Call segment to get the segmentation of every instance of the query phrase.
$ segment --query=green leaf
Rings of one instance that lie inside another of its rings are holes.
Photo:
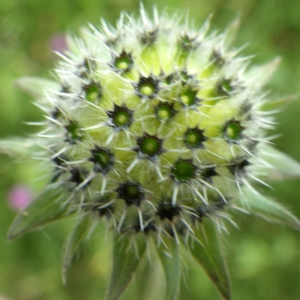
[[[245,202],[246,207],[250,212],[267,220],[271,222],[287,225],[292,227],[300,231],[300,220],[289,211],[281,205],[266,197],[246,186],[243,189],[243,193],[244,197],[241,202]]]
[[[65,277],[68,267],[69,267],[74,256],[78,250],[78,249],[82,244],[82,243],[86,241],[90,235],[93,228],[94,228],[92,220],[92,216],[88,215],[84,215],[84,216],[80,218],[79,223],[78,221],[68,237],[65,247],[63,256],[63,260],[62,273],[63,280],[65,283],[66,275]]]
[[[55,221],[67,216],[72,212],[68,206],[66,205],[66,201],[70,194],[66,193],[64,189],[58,188],[51,188],[47,189],[39,195],[37,197],[30,205],[17,216],[9,230],[8,237],[10,240],[21,236],[30,231],[34,230],[47,224]]]
[[[174,243],[170,244],[167,250],[163,251],[163,249],[159,249],[158,252],[164,269],[166,280],[166,293],[165,300],[176,300],[178,297],[180,289],[180,284],[181,274],[180,263],[179,248],[178,244],[174,241]]]
[[[300,165],[298,162],[287,155],[278,150],[277,150],[270,146],[266,145],[265,144],[263,150],[261,153],[261,158],[262,158],[273,168],[269,170],[268,169],[269,178],[272,179],[295,178],[300,177]]]
[[[137,269],[145,251],[146,247],[146,238],[144,235],[139,237],[142,239],[138,239],[138,235],[128,236],[123,236],[122,238],[118,235],[114,238],[113,261],[113,267],[112,274],[109,286],[106,297],[106,300],[117,300],[123,293],[131,281]]]
[[[36,98],[40,98],[45,96],[47,91],[51,91],[52,90],[57,91],[60,89],[60,85],[56,82],[52,80],[49,80],[36,77],[25,77],[18,79],[15,83],[21,90],[30,95]]]
[[[196,238],[200,241],[196,241],[191,245],[190,250],[193,256],[196,260],[203,268],[221,295],[225,300],[231,300],[231,294],[230,281],[226,263],[225,261],[223,252],[221,248],[220,241],[220,234],[217,230],[216,226],[213,221],[208,219],[203,221],[201,228],[196,229],[195,232]]]

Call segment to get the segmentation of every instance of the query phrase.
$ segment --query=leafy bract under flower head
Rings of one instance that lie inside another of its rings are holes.
[[[229,213],[234,209],[252,212],[269,220],[300,228],[299,220],[278,204],[261,195],[255,188],[271,174],[299,176],[300,168],[298,164],[272,148],[267,133],[274,125],[272,114],[265,109],[270,101],[261,89],[277,65],[278,59],[253,71],[247,70],[248,58],[238,56],[239,50],[228,48],[235,22],[224,34],[208,33],[208,21],[198,31],[182,24],[180,17],[169,18],[164,14],[159,16],[155,10],[152,21],[142,8],[138,20],[123,13],[115,29],[104,22],[101,28],[91,27],[83,32],[82,37],[69,39],[69,48],[55,70],[55,82],[26,78],[18,80],[19,86],[37,98],[37,104],[46,116],[42,131],[25,142],[23,151],[43,159],[49,170],[49,184],[28,208],[17,217],[10,230],[9,237],[14,238],[48,223],[73,214],[78,221],[67,240],[64,258],[64,272],[69,265],[78,245],[89,237],[98,222],[102,219],[112,231],[115,241],[112,279],[106,299],[118,299],[129,283],[146,249],[156,249],[149,245],[154,242],[166,274],[166,299],[176,299],[179,292],[180,270],[180,249],[186,248],[205,269],[224,299],[230,299],[229,281],[220,243],[220,234],[226,230],[226,223],[233,223]],[[0,150],[20,153],[20,141],[1,141]]]

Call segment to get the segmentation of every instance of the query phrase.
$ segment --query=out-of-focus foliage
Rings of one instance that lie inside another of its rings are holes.
[[[22,162],[15,164],[4,156],[0,156],[0,295],[8,299],[25,300],[59,300],[100,299],[108,282],[111,245],[109,236],[104,229],[100,230],[87,249],[81,249],[86,254],[76,260],[68,273],[67,282],[64,287],[60,274],[62,250],[61,246],[71,221],[67,221],[33,233],[13,242],[7,242],[6,233],[15,213],[8,203],[8,192],[18,184],[27,185],[36,193],[42,185],[43,177],[32,163]],[[31,99],[16,88],[13,83],[17,79],[24,76],[37,76],[52,78],[48,70],[55,66],[56,55],[51,52],[51,47],[64,32],[77,32],[81,26],[88,23],[99,24],[99,17],[103,18],[109,22],[114,23],[122,10],[137,14],[139,7],[139,1],[105,0],[101,1],[89,0],[54,0],[50,1],[28,0],[11,0],[0,2],[0,137],[24,135],[28,132],[35,132],[36,128],[24,125],[24,121],[40,120],[39,110],[31,104]],[[242,53],[246,55],[256,54],[253,63],[264,63],[278,55],[282,57],[282,62],[269,87],[271,94],[275,97],[300,93],[300,25],[299,18],[300,2],[296,0],[199,0],[164,0],[155,2],[160,11],[165,7],[170,14],[188,9],[195,26],[200,26],[212,11],[212,27],[220,29],[239,16],[241,22],[239,31],[234,44],[238,47],[248,44]],[[240,226],[239,230],[231,228],[226,246],[233,287],[233,299],[254,300],[298,300],[300,293],[300,234],[295,231],[268,223],[253,217],[239,215],[237,222]],[[277,129],[282,135],[274,141],[279,149],[300,160],[300,135],[299,131],[300,99],[289,105],[277,118],[279,123]],[[197,300],[204,299],[216,300],[220,297],[210,284],[208,278],[187,260],[189,270],[186,274],[186,283],[182,287],[181,299]],[[293,208],[296,215],[300,217],[299,180],[273,184],[275,191],[264,191],[278,198],[279,202]],[[122,299],[139,299],[138,281],[146,279],[149,283],[149,292],[146,300],[159,299],[154,289],[160,291],[162,284],[154,277],[149,279],[141,267],[135,284],[126,293]],[[150,11],[154,1],[144,1],[145,8]],[[162,266],[153,265],[157,273],[163,272]],[[37,173],[41,177],[41,181],[33,181]]]

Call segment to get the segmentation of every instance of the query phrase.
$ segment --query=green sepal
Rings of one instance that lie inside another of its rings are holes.
[[[227,267],[224,256],[221,246],[221,235],[218,231],[215,224],[212,220],[207,219],[202,221],[204,222],[200,224],[198,228],[194,230],[196,241],[193,240],[190,247],[190,251],[192,255],[195,259],[203,268],[221,295],[225,300],[231,300],[231,291],[230,280]]]
[[[48,188],[38,195],[28,207],[19,213],[19,214],[15,219],[9,230],[8,235],[8,239],[11,240],[21,236],[27,233],[27,232],[35,230],[50,223],[58,220],[68,216],[73,212],[66,201],[70,195],[69,193],[66,193],[64,189],[60,188]]]
[[[273,180],[288,178],[296,178],[300,177],[300,164],[295,160],[278,150],[268,145],[264,145],[264,147],[261,152],[261,157],[265,162],[269,164],[271,168],[268,171],[268,177]]]
[[[283,225],[287,225],[296,229],[300,231],[300,220],[284,207],[278,203],[262,195],[258,192],[254,190],[249,187],[245,186],[243,189],[243,198],[240,202],[244,203],[245,207],[249,212],[253,214],[261,217],[271,222],[278,223]]]
[[[135,234],[134,236],[122,236],[117,235],[114,237],[113,256],[113,262],[112,273],[110,282],[106,296],[105,300],[117,300],[124,292],[130,283],[144,255],[146,247],[146,236],[142,233],[140,237],[139,234]]]
[[[54,90],[55,91],[59,91],[60,87],[60,85],[56,82],[52,80],[44,79],[36,77],[24,77],[15,81],[16,86],[26,93],[36,98],[40,98],[45,96],[46,91],[50,91]]]
[[[83,215],[85,216],[81,216],[68,237],[65,245],[63,257],[62,276],[64,283],[66,280],[66,273],[71,263],[74,256],[78,251],[78,250],[82,244],[86,241],[91,234],[94,228],[94,222],[92,222],[92,216],[90,215]]]
[[[262,110],[268,111],[275,110],[282,108],[283,106],[288,104],[292,102],[298,98],[300,98],[296,95],[287,95],[289,96],[282,97],[277,99],[271,100],[267,102],[262,105]]]
[[[160,257],[163,267],[165,273],[166,283],[166,289],[165,300],[174,300],[178,299],[179,294],[180,290],[180,285],[181,273],[180,264],[179,245],[175,241],[171,241],[174,243],[169,243],[168,249],[158,249],[158,253]]]

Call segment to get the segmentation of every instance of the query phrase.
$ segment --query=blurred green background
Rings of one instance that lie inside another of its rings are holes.
[[[69,226],[68,220],[28,235],[12,242],[6,241],[6,232],[16,213],[8,204],[8,193],[16,185],[25,185],[35,193],[40,189],[40,182],[33,180],[37,171],[34,164],[17,162],[1,154],[0,164],[0,300],[60,300],[103,299],[104,289],[108,281],[109,254],[110,248],[109,237],[104,240],[105,231],[101,229],[84,251],[85,256],[79,256],[69,272],[67,284],[63,285],[60,274],[63,241]],[[50,0],[12,0],[0,2],[0,137],[24,135],[37,129],[23,124],[24,121],[41,121],[40,111],[32,104],[32,99],[21,92],[13,85],[16,79],[25,76],[37,76],[52,78],[49,70],[55,66],[56,57],[51,51],[51,42],[62,33],[69,32],[77,32],[80,27],[90,22],[98,26],[100,17],[114,24],[122,10],[138,15],[139,0]],[[144,6],[150,11],[154,3],[161,10],[166,6],[169,13],[184,11],[188,9],[195,24],[200,26],[209,13],[213,12],[213,28],[222,30],[230,22],[239,15],[241,22],[240,30],[234,45],[238,47],[248,43],[243,55],[257,54],[253,59],[253,64],[266,62],[277,56],[283,57],[281,65],[267,88],[272,90],[271,95],[275,97],[282,95],[300,94],[300,0],[162,0],[158,1],[144,1]],[[241,228],[231,228],[226,248],[232,283],[234,300],[300,300],[300,233],[291,229],[271,224],[257,218],[240,215],[235,218]],[[300,134],[299,129],[300,99],[287,106],[277,117],[278,125],[276,133],[283,133],[275,142],[277,147],[300,161]],[[185,281],[182,285],[181,300],[211,300],[220,299],[218,295],[203,272],[189,263],[189,272],[185,272]],[[300,218],[300,180],[271,183],[275,190],[267,192],[290,208]],[[136,300],[133,289],[129,289],[123,299]]]

